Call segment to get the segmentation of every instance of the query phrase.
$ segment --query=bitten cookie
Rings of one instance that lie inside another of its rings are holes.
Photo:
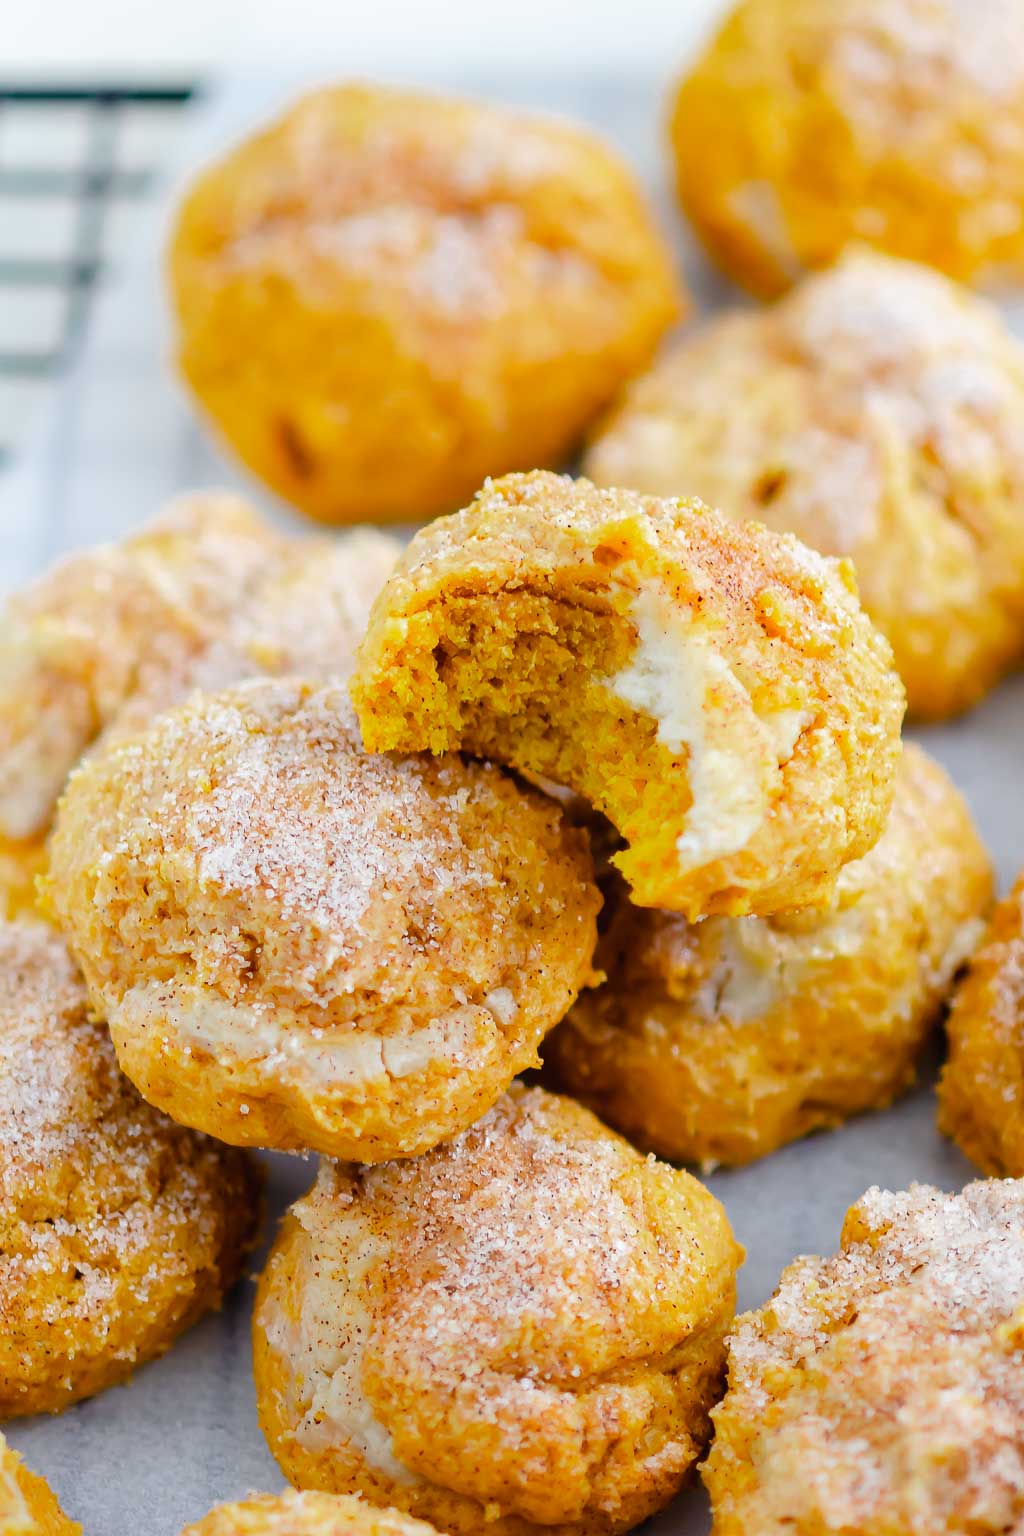
[[[261,1423],[285,1475],[298,1486],[353,1492],[430,1519],[445,1531],[516,1536],[554,1526],[565,1536],[624,1532],[669,1501],[706,1445],[709,1409],[720,1391],[724,1333],[732,1316],[738,1250],[721,1206],[695,1179],[640,1155],[570,1100],[516,1087],[470,1130],[419,1159],[368,1169],[324,1162],[315,1186],[287,1217],[260,1283],[254,1320],[255,1374]]]
[[[373,750],[465,750],[550,779],[581,794],[609,818],[628,845],[615,858],[637,902],[687,914],[766,912],[826,901],[843,864],[869,851],[885,825],[898,759],[903,693],[888,646],[859,609],[851,569],[754,524],[740,528],[698,502],[660,501],[539,472],[488,484],[467,509],[418,533],[377,598],[350,684],[365,742]]]
[[[729,1389],[713,1415],[716,1438],[702,1472],[712,1500],[715,1536],[974,1536],[1016,1532],[1024,1515],[1024,1183],[987,1180],[954,1195],[916,1184],[903,1194],[872,1189],[848,1211],[837,1256],[800,1258],[788,1267],[766,1307],[738,1318],[729,1341]]]
[[[590,980],[599,901],[585,832],[569,827],[556,803],[491,765],[446,758],[371,756],[363,751],[343,687],[257,680],[160,716],[147,732],[89,760],[70,780],[52,837],[48,897],[79,958],[96,1005],[107,1019],[122,1067],[146,1098],[178,1119],[236,1144],[319,1151],[366,1162],[419,1153],[478,1119],[520,1071],[537,1064],[537,1046]]]
[[[0,923],[0,1418],[55,1411],[127,1378],[136,1366],[164,1352],[182,1331],[218,1304],[236,1279],[257,1232],[261,1184],[258,1168],[243,1155],[176,1125],[143,1102],[119,1070],[105,1027],[88,1017],[85,990],[60,936],[39,923]]]
[[[607,982],[582,996],[543,1048],[544,1060],[559,1083],[639,1145],[667,1158],[707,1165],[746,1163],[814,1129],[837,1124],[854,1113],[884,1106],[913,1082],[916,1059],[946,1000],[955,971],[973,950],[993,897],[991,866],[962,799],[940,766],[909,742],[904,749],[892,812],[882,837],[868,856],[843,868],[831,907],[786,918],[710,918],[693,926],[676,914],[636,908],[620,889],[595,961]]]
[[[854,240],[935,266],[962,280],[982,284],[1019,283],[1024,273],[1024,5],[1022,0],[741,0],[677,91],[671,125],[679,197],[711,254],[732,277],[759,294],[776,293],[810,267],[825,265]]]
[[[588,130],[557,119],[436,95],[350,83],[316,91],[198,177],[180,209],[169,255],[180,368],[212,420],[245,463],[295,505],[325,522],[417,520],[458,507],[489,474],[561,462],[626,379],[645,363],[678,310],[679,294],[670,259],[631,174],[613,151]]]
[[[997,906],[990,929],[975,953],[955,998],[948,1020],[949,1055],[939,1087],[939,1125],[984,1172],[999,1176],[1024,1176],[1024,880],[1022,876],[1008,896]]]
[[[630,387],[621,406],[592,443],[584,468],[595,481],[658,495],[697,494],[739,520],[757,518],[776,530],[792,532],[817,550],[853,560],[863,605],[892,644],[912,715],[940,718],[973,705],[1024,652],[1024,354],[995,308],[925,268],[860,251],[803,283],[771,310],[728,313],[682,341]]]

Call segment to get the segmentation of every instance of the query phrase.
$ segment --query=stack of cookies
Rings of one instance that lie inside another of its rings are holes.
[[[370,528],[305,538],[265,521],[245,500],[206,492],[183,499],[120,544],[75,555],[14,596],[0,617],[0,1419],[59,1410],[124,1379],[219,1304],[259,1241],[265,1167],[251,1152],[320,1154],[311,1188],[285,1215],[257,1284],[253,1373],[262,1431],[293,1492],[219,1506],[187,1536],[618,1536],[668,1504],[701,1462],[719,1535],[962,1536],[1017,1530],[1024,1518],[1024,887],[992,912],[993,873],[963,798],[937,763],[900,733],[967,708],[1024,655],[1024,355],[984,302],[906,255],[971,276],[985,264],[963,231],[942,262],[906,210],[926,190],[926,150],[901,160],[907,228],[876,215],[895,172],[852,135],[829,235],[874,232],[877,249],[839,255],[808,214],[815,164],[803,114],[842,119],[844,70],[858,67],[881,120],[895,58],[917,113],[979,113],[978,71],[994,70],[1008,14],[1024,39],[1024,8],[986,6],[970,27],[953,0],[745,0],[681,91],[673,126],[682,194],[713,250],[760,289],[804,277],[775,308],[717,318],[641,372],[684,303],[672,265],[629,172],[601,142],[569,124],[411,93],[345,85],[304,101],[201,177],[180,211],[169,260],[184,376],[240,457],[297,507],[326,522],[423,520],[409,545]],[[949,1011],[939,1123],[992,1178],[960,1194],[870,1191],[848,1213],[834,1259],[798,1258],[762,1309],[734,1321],[742,1255],[721,1203],[680,1162],[708,1170],[886,1106],[912,1082],[925,1043]],[[0,1531],[78,1531],[0,1436]],[[1024,154],[979,180],[978,221],[1011,186],[1024,228]],[[792,138],[793,162],[762,164],[759,128],[774,112]],[[694,172],[694,124],[717,122],[707,187]],[[756,215],[769,191],[785,209],[786,251]],[[587,436],[587,479],[533,467],[561,463]],[[1010,94],[1024,125],[1024,64]]]

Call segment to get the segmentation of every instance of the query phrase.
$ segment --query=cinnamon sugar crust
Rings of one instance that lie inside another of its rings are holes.
[[[72,777],[53,834],[48,897],[82,964],[95,1003],[107,1017],[122,1066],[146,1097],[181,1120],[238,1144],[317,1150],[366,1161],[418,1153],[478,1118],[518,1072],[537,1063],[537,1045],[590,980],[599,900],[585,833],[567,825],[555,803],[488,764],[365,754],[343,687],[257,680],[160,716],[148,732],[95,757]]]
[[[917,1184],[902,1194],[872,1189],[848,1211],[837,1256],[799,1258],[785,1271],[779,1288],[764,1308],[737,1319],[729,1344],[729,1390],[714,1414],[716,1440],[702,1474],[712,1497],[715,1536],[845,1536],[854,1530],[862,1536],[978,1536],[1015,1531],[1024,1516],[1024,1377],[1021,1360],[1024,1307],[1024,1183],[983,1180],[955,1195]]]
[[[534,1089],[515,1087],[469,1131],[418,1159],[365,1170],[325,1163],[310,1194],[292,1208],[260,1284],[253,1331],[261,1423],[284,1472],[297,1485],[351,1492],[416,1513],[453,1532],[491,1529],[503,1536],[549,1526],[561,1532],[623,1532],[669,1501],[705,1445],[709,1408],[719,1388],[723,1334],[732,1312],[738,1250],[719,1203],[690,1176],[640,1156],[578,1105]]]
[[[260,1198],[259,1172],[244,1156],[174,1124],[142,1101],[119,1071],[106,1029],[88,1016],[85,989],[61,937],[39,923],[0,923],[0,1418],[59,1410],[127,1377],[135,1366],[164,1352],[178,1334],[223,1299],[256,1235]]]
[[[198,493],[178,501],[127,539],[70,556],[8,601],[0,618],[0,838],[27,842],[45,832],[69,771],[100,735],[123,735],[141,727],[156,711],[177,704],[194,689],[223,687],[254,674],[302,671],[312,677],[345,676],[368,615],[370,602],[397,555],[397,543],[374,530],[357,530],[343,540],[296,540],[274,530],[243,499],[223,493]]]

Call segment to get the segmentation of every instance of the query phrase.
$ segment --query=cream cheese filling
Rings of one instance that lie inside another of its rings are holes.
[[[766,817],[778,784],[780,765],[791,756],[801,732],[812,720],[810,712],[787,708],[762,717],[755,710],[747,687],[715,646],[713,633],[672,600],[659,583],[647,583],[638,588],[631,613],[639,638],[630,663],[607,683],[615,696],[658,721],[658,740],[675,754],[686,751],[692,803],[677,843],[680,870],[684,872],[736,853],[746,847]]]
[[[370,1272],[388,1258],[389,1247],[354,1206],[345,1206],[320,1189],[320,1179],[311,1194],[292,1209],[304,1230],[303,1251],[294,1294],[301,1298],[299,1313],[293,1318],[275,1296],[267,1295],[259,1319],[269,1343],[298,1378],[304,1408],[291,1434],[296,1443],[315,1453],[348,1445],[371,1467],[403,1485],[418,1480],[395,1456],[390,1433],[377,1418],[362,1386],[363,1363],[373,1321],[367,1306],[365,1289]]]
[[[469,1003],[404,1034],[384,1035],[353,1027],[342,1037],[301,1022],[287,1028],[274,1006],[239,1005],[196,990],[186,997],[177,995],[174,983],[149,981],[130,988],[110,1016],[115,1026],[133,1033],[153,1030],[172,1033],[177,1041],[212,1055],[228,1067],[243,1064],[316,1083],[323,1088],[360,1085],[382,1079],[407,1077],[425,1071],[438,1060],[450,1069],[470,1066],[478,1053],[485,1028],[508,1009],[490,993],[494,1007],[480,1008]]]

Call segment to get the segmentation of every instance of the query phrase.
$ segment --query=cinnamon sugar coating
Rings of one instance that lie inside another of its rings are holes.
[[[9,600],[0,615],[0,839],[29,840],[45,832],[69,771],[101,734],[131,731],[196,688],[222,687],[253,674],[301,671],[312,677],[345,675],[365,624],[371,600],[397,555],[397,543],[373,530],[359,530],[344,540],[295,540],[275,531],[241,498],[221,493],[198,493],[174,503],[142,529],[119,542],[73,554]]]
[[[537,1045],[590,979],[599,899],[585,833],[567,825],[555,803],[492,766],[459,759],[376,757],[363,752],[344,687],[257,680],[158,717],[148,732],[89,760],[71,779],[53,832],[48,897],[82,964],[95,1003],[108,1020],[121,1065],[146,1098],[181,1120],[236,1144],[316,1150],[363,1161],[413,1154],[462,1129],[489,1107],[517,1073],[537,1063]]]
[[[261,1424],[286,1477],[299,1486],[349,1492],[426,1517],[446,1531],[519,1536],[542,1527],[568,1533],[624,1532],[671,1499],[707,1442],[709,1409],[720,1388],[724,1333],[733,1312],[738,1250],[721,1206],[694,1178],[640,1155],[572,1101],[516,1086],[471,1130],[420,1158],[370,1169],[323,1163],[315,1186],[287,1217],[260,1283],[254,1320],[255,1371]]]
[[[932,265],[963,281],[988,286],[1020,283],[1024,270],[1024,0],[739,0],[679,87],[670,126],[680,201],[712,255],[732,277],[760,295],[778,293],[807,269],[826,265],[854,241]]]
[[[0,1433],[0,1529],[4,1536],[82,1536],[82,1527],[63,1513],[52,1491],[43,1478],[31,1472]]]
[[[939,1125],[979,1167],[991,1175],[1019,1177],[1024,1174],[1024,875],[997,907],[990,927],[976,951],[956,995],[947,1022],[949,1054],[939,1087]]]
[[[556,1081],[637,1144],[667,1158],[707,1165],[746,1163],[807,1132],[888,1103],[912,1083],[917,1056],[945,1003],[956,971],[982,934],[993,890],[991,865],[963,800],[939,765],[912,743],[906,743],[887,829],[869,855],[843,868],[831,906],[788,918],[710,918],[692,925],[679,915],[634,907],[620,891],[595,961],[608,978],[601,987],[583,994],[542,1050]]]
[[[417,533],[376,600],[350,685],[366,745],[375,750],[466,750],[577,791],[610,819],[628,845],[615,857],[637,903],[680,911],[693,919],[711,913],[765,913],[827,901],[842,865],[868,851],[880,834],[891,802],[904,700],[888,646],[860,610],[850,566],[815,555],[796,540],[752,524],[740,528],[699,502],[657,500],[543,472],[488,483],[468,508]]]
[[[556,118],[416,91],[350,84],[316,90],[202,173],[182,203],[168,256],[181,370],[210,417],[243,461],[292,503],[323,522],[416,521],[457,507],[490,474],[562,461],[626,379],[646,362],[680,306],[671,260],[631,172],[608,145],[585,128]]]
[[[278,1495],[257,1495],[241,1501],[220,1505],[199,1521],[186,1527],[179,1536],[438,1536],[433,1526],[395,1510],[377,1507],[357,1497],[318,1492],[300,1492],[289,1490]]]
[[[702,1473],[712,1498],[715,1536],[974,1536],[1016,1532],[1024,1516],[1024,1183],[992,1181],[976,1182],[954,1196],[919,1184],[897,1195],[873,1188],[847,1212],[839,1253],[832,1258],[804,1257],[789,1266],[767,1306],[738,1318],[729,1341],[729,1389],[713,1415],[716,1439]]]
[[[120,1072],[105,1027],[89,1019],[84,988],[61,937],[39,923],[0,923],[0,1418],[56,1411],[125,1379],[137,1365],[164,1352],[178,1334],[219,1303],[235,1280],[255,1236],[260,1200],[260,1173],[243,1155],[181,1128],[143,1102]]]
[[[937,719],[973,705],[1024,651],[1024,353],[995,308],[926,268],[861,251],[845,256],[831,271],[809,278],[772,309],[726,313],[682,340],[628,388],[623,402],[596,436],[585,459],[585,472],[600,485],[626,485],[652,495],[697,494],[738,520],[757,518],[776,530],[792,532],[818,551],[854,561],[863,605],[892,644],[912,715]]]

